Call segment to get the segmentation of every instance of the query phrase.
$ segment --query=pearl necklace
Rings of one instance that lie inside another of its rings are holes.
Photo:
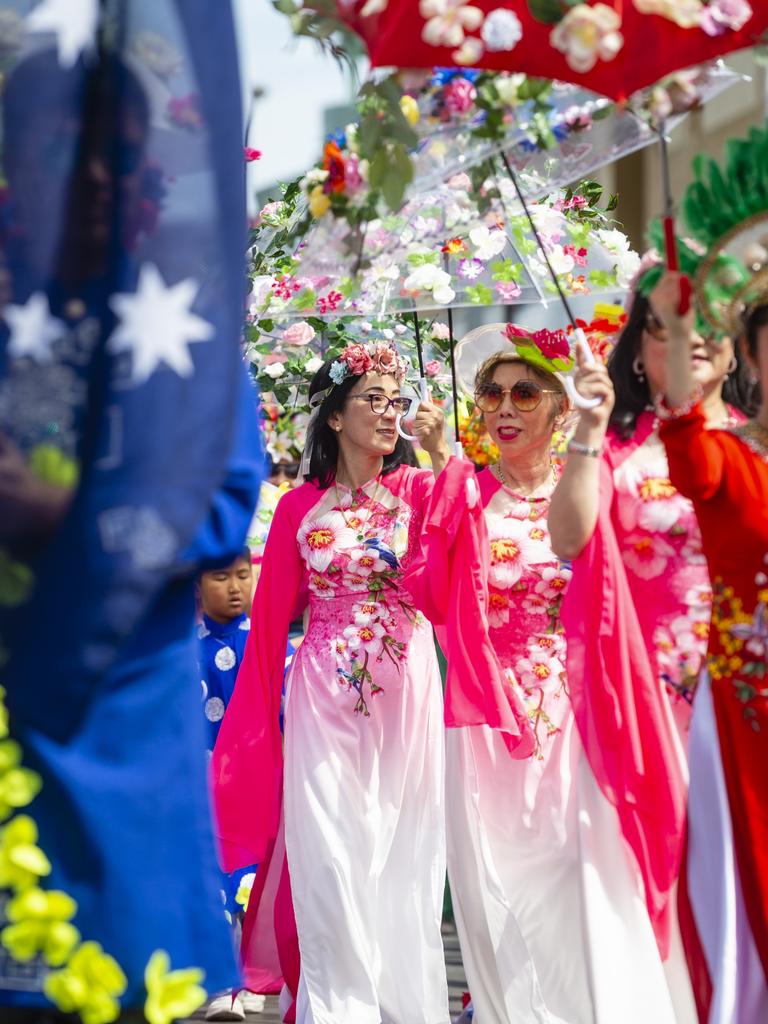
[[[501,484],[511,490],[516,496],[528,501],[539,500],[531,495],[523,495],[518,492],[513,490],[512,484],[508,481],[500,460],[495,465],[496,474]],[[558,481],[555,462],[550,462],[552,484],[556,485]]]

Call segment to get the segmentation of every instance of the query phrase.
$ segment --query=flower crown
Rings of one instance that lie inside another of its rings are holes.
[[[507,324],[502,334],[515,348],[518,355],[525,363],[551,373],[568,372],[573,368],[574,362],[568,339],[564,331],[560,329],[553,331],[542,329],[533,332],[526,328],[513,324]]]
[[[330,366],[329,374],[334,384],[339,386],[348,376],[360,376],[369,372],[394,376],[399,385],[405,380],[408,364],[393,347],[382,341],[372,341],[365,343],[356,343],[347,346]]]

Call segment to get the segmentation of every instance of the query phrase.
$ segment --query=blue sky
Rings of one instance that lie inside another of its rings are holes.
[[[277,180],[287,180],[311,166],[319,157],[323,138],[323,111],[329,106],[346,103],[350,95],[349,78],[309,40],[298,40],[292,36],[287,18],[274,11],[268,0],[234,0],[241,50],[241,65],[246,108],[254,86],[263,87],[267,93],[256,105],[250,144],[264,152],[262,160],[250,166],[252,188],[262,188]]]

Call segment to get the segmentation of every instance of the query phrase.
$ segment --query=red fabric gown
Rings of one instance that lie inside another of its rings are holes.
[[[666,421],[659,430],[668,454],[671,481],[679,491],[693,500],[715,593],[706,667],[694,705],[694,727],[699,718],[695,753],[692,745],[687,868],[689,928],[686,943],[702,1021],[736,1024],[768,1019],[761,1015],[768,1004],[768,625],[768,448],[745,425],[727,430],[707,430],[700,404],[689,412]],[[718,789],[722,794],[723,814],[718,814]],[[706,734],[707,715],[715,727]]]

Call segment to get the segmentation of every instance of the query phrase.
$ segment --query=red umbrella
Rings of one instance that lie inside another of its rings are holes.
[[[581,3],[576,0],[356,0],[337,0],[337,15],[364,38],[373,66],[420,67],[464,65],[492,70],[505,70],[576,83],[617,100],[626,99],[632,92],[654,84],[669,73],[759,43],[768,33],[768,2],[764,0],[618,0]],[[663,129],[660,133],[666,198],[665,234],[669,269],[678,269]],[[688,309],[689,292],[682,296],[681,309]]]
[[[464,65],[492,70],[520,71],[535,76],[577,83],[619,101],[639,89],[652,85],[669,73],[759,43],[768,31],[768,4],[763,0],[620,0],[580,3],[569,0],[353,0],[337,0],[337,14],[365,40],[372,66],[422,67]]]

